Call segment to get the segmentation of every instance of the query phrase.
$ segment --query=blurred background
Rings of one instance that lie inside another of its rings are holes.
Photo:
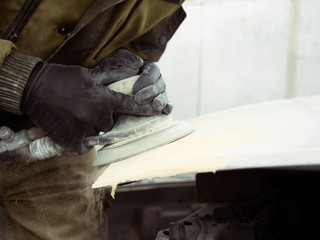
[[[159,65],[167,85],[167,89],[170,100],[174,106],[173,116],[178,119],[187,119],[211,112],[248,104],[280,99],[320,94],[320,0],[185,0],[184,7],[187,14],[186,19],[168,44],[166,51],[160,60]]]

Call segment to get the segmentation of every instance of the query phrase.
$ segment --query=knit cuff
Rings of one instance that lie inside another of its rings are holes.
[[[43,61],[39,58],[25,55],[19,53],[13,50],[9,56],[8,56],[0,67],[0,109],[17,114],[21,114],[20,107],[22,95],[26,84],[33,69],[38,62]]]

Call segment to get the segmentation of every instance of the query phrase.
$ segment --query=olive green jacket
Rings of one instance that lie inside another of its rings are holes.
[[[183,0],[70,0],[66,1],[48,0],[13,0],[0,2],[0,101],[0,109],[19,114],[22,93],[25,85],[34,66],[41,60],[64,64],[75,64],[90,67],[94,66],[114,51],[120,48],[125,48],[135,53],[146,60],[157,61],[165,49],[167,43],[185,17],[185,13],[181,6]]]

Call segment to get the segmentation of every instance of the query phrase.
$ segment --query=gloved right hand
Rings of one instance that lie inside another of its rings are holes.
[[[25,87],[21,104],[21,108],[22,112],[29,116],[36,126],[42,128],[54,142],[73,154],[81,154],[90,150],[82,143],[86,137],[96,135],[101,131],[105,132],[110,130],[113,126],[113,112],[124,112],[137,115],[154,115],[160,113],[153,109],[152,104],[140,105],[136,104],[134,97],[117,92],[112,91],[102,85],[132,76],[137,74],[143,62],[140,58],[126,51],[127,56],[124,58],[125,64],[114,64],[109,72],[107,67],[102,70],[98,68],[92,68],[92,69],[76,66],[53,64],[44,62],[40,63],[36,66]]]

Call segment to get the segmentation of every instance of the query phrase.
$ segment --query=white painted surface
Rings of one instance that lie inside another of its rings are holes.
[[[168,45],[167,50],[159,63],[168,86],[169,98],[174,106],[173,115],[178,119],[187,119],[207,113],[238,106],[289,97],[320,94],[320,1],[315,0],[198,0],[188,0],[183,4],[188,16]]]
[[[120,183],[160,177],[166,177],[195,172],[207,172],[228,169],[283,166],[304,166],[320,164],[320,94],[318,96],[267,102],[268,103],[257,104],[220,111],[194,118],[187,122],[196,129],[193,133],[177,141],[168,144],[111,164],[106,167],[93,185],[94,188],[113,186],[113,195],[117,185]]]

